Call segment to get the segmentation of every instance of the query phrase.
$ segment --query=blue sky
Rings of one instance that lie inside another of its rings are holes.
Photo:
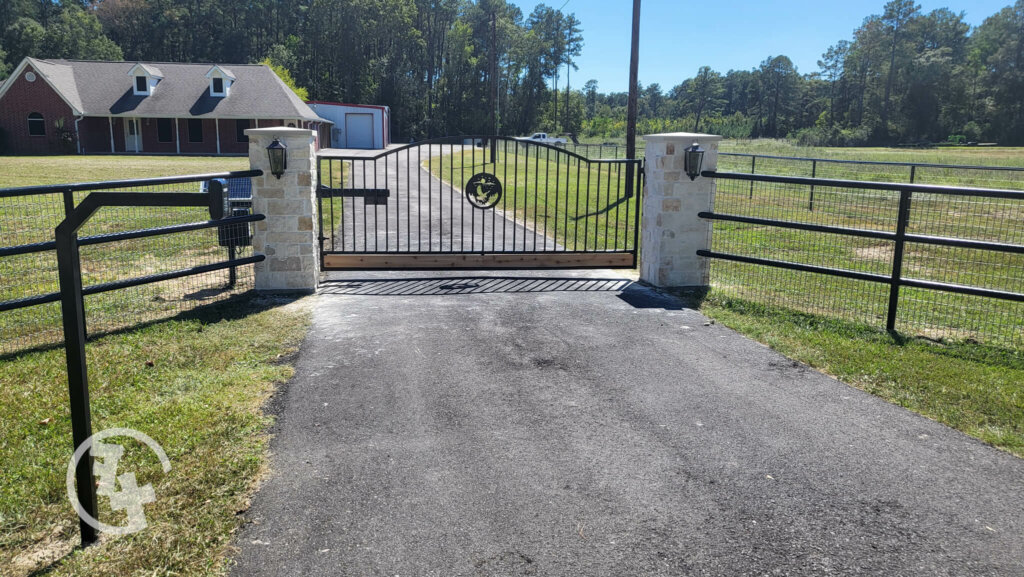
[[[723,74],[731,69],[752,69],[769,55],[783,54],[790,57],[802,74],[818,71],[817,60],[829,46],[843,39],[851,40],[853,32],[868,15],[881,13],[886,0],[732,0],[695,2],[691,0],[642,0],[640,81],[645,85],[656,82],[666,91],[694,74],[705,63]],[[572,85],[578,87],[590,79],[597,79],[602,92],[627,90],[632,0],[570,0],[562,11],[575,14],[582,23],[585,45],[578,63],[580,70],[572,72]],[[924,13],[942,7],[965,13],[965,20],[975,27],[1004,7],[1012,4],[1013,0],[917,0]],[[530,0],[510,0],[528,15],[539,2]],[[555,8],[561,7],[565,0],[550,0],[544,3]],[[696,14],[696,22],[689,16],[690,10]]]

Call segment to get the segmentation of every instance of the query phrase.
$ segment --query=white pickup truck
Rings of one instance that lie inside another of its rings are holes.
[[[527,137],[520,137],[516,139],[522,141],[547,144],[555,145],[560,144],[566,144],[567,140],[563,138],[551,137],[547,133],[539,132]]]

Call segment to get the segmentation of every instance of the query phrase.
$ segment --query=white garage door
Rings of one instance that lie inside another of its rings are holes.
[[[358,149],[374,149],[373,120],[373,114],[346,114],[346,118],[347,148]]]

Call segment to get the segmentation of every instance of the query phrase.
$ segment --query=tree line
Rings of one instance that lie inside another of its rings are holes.
[[[611,138],[625,133],[627,94],[601,92],[593,79],[573,90],[570,78],[584,45],[582,23],[574,16],[540,3],[529,15],[505,0],[1,0],[0,5],[0,79],[23,57],[234,63],[267,62],[312,99],[390,105],[398,138],[493,132],[493,113],[502,134],[524,134],[537,130]],[[818,145],[892,144],[957,139],[1024,145],[1024,0],[1003,9],[972,30],[961,15],[944,8],[925,13],[913,0],[891,0],[853,32],[852,37],[827,48],[813,73],[801,74],[786,55],[770,56],[751,69],[721,73],[706,67],[666,92],[657,83],[640,87],[640,133],[693,129],[736,137],[787,137]],[[491,100],[492,77],[498,82],[497,102]]]
[[[769,56],[751,70],[731,70],[724,74],[706,67],[666,92],[656,84],[640,88],[641,133],[679,130],[712,132],[733,137],[788,137],[809,145],[895,144],[946,141],[988,141],[1011,145],[1024,143],[1024,0],[1000,10],[974,29],[964,21],[964,15],[943,8],[926,13],[911,0],[890,0],[880,14],[868,16],[848,40],[839,41],[824,52],[814,73],[800,74],[787,56]],[[594,85],[587,85],[582,96],[584,116],[577,126],[585,135],[616,136],[625,130],[626,94],[599,94]]]
[[[280,72],[287,71],[310,99],[390,105],[396,136],[411,138],[493,132],[491,97],[492,56],[497,66],[501,94],[495,104],[502,133],[525,133],[549,122],[545,117],[557,114],[559,83],[581,52],[583,41],[579,19],[541,3],[529,15],[504,0],[1,0],[0,5],[0,79],[24,57],[230,63],[269,62]]]

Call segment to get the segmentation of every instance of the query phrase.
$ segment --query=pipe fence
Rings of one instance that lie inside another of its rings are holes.
[[[838,317],[904,333],[938,339],[970,339],[1005,346],[1024,347],[1024,191],[734,173],[722,171],[703,174],[719,181],[713,209],[700,215],[715,222],[711,250],[698,253],[713,258],[711,284],[722,294],[802,312]]]
[[[89,335],[100,334],[175,315],[195,307],[229,298],[252,288],[252,267],[215,268],[222,261],[252,257],[252,250],[240,239],[230,241],[225,235],[248,233],[250,224],[240,221],[232,228],[210,226],[210,207],[130,205],[104,207],[79,230],[82,271]],[[209,182],[218,179],[245,182],[259,170],[151,179],[0,189],[0,356],[63,343],[55,230],[90,194],[104,192],[128,196],[141,193],[177,194],[206,192]],[[139,277],[159,281],[122,286],[117,283]],[[200,273],[177,276],[173,273],[188,270]]]

